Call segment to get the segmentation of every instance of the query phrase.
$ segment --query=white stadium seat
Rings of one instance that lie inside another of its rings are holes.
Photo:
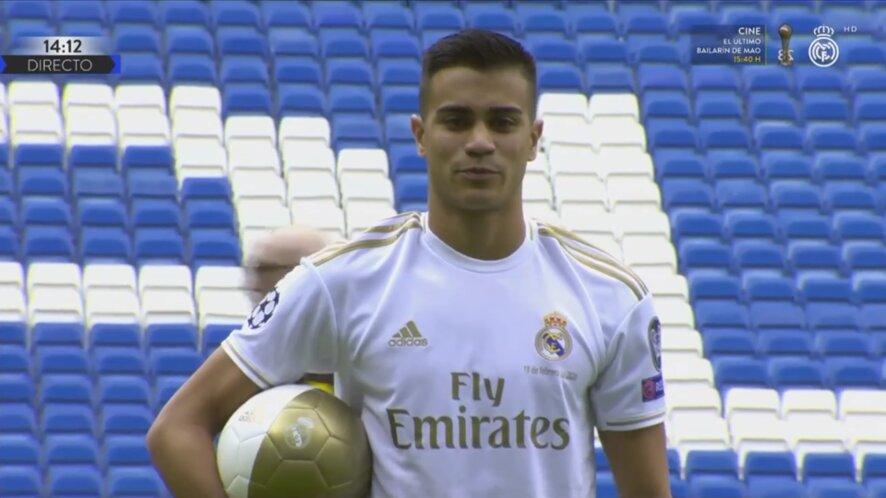
[[[150,264],[142,266],[139,270],[138,285],[139,294],[144,294],[146,290],[175,290],[183,292],[189,295],[193,293],[192,273],[189,267],[184,265],[153,265]]]
[[[669,419],[676,414],[682,415],[687,413],[720,417],[722,409],[721,404],[721,399],[718,391],[712,387],[706,386],[686,385],[677,384],[666,386],[665,393]]]
[[[287,179],[287,195],[290,202],[299,199],[333,199],[337,205],[339,202],[339,188],[335,178],[331,172],[320,170],[298,170],[290,173]]]
[[[9,83],[7,92],[8,104],[14,107],[20,105],[46,105],[58,110],[60,106],[59,100],[59,92],[57,87],[52,81],[32,81],[22,80]]]
[[[5,83],[0,83],[0,109],[5,109],[9,106],[7,95],[7,88]]]
[[[199,314],[199,323],[201,328],[213,323],[242,323],[248,316],[254,306],[253,300],[246,291],[234,290],[208,290],[201,293],[198,298]]]
[[[61,114],[55,109],[49,106],[13,106],[10,113],[10,135],[13,143],[61,143],[63,139],[63,126]]]
[[[562,206],[565,202],[587,204],[599,204],[605,209],[608,202],[608,197],[604,183],[598,178],[589,174],[576,175],[572,174],[558,174],[554,176],[554,190],[558,203]]]
[[[539,99],[538,106],[538,115],[544,117],[547,115],[573,115],[584,116],[588,105],[588,99],[585,95],[578,93],[542,93]]]
[[[587,110],[587,118],[590,122],[597,118],[607,116],[624,116],[633,118],[634,121],[639,121],[639,106],[636,95],[629,93],[609,94],[611,93],[599,93],[593,95],[589,98]]]
[[[82,282],[82,275],[80,267],[76,264],[72,263],[39,262],[29,264],[27,271],[27,288],[29,292],[37,288],[46,287],[69,288],[77,291],[81,288]]]
[[[0,264],[0,288],[14,288],[20,290],[24,289],[25,285],[25,280],[24,271],[21,264],[17,262],[3,261]]]
[[[339,177],[341,197],[343,205],[347,205],[355,201],[361,200],[372,201],[385,201],[389,204],[393,204],[394,200],[393,187],[389,178],[380,172],[372,171],[356,172],[349,170]]]
[[[558,143],[551,146],[548,150],[547,155],[550,166],[551,173],[556,176],[566,173],[573,174],[595,175],[603,179],[605,172],[596,169],[592,166],[595,160],[596,155],[590,144],[560,144]]]
[[[656,297],[677,297],[688,301],[688,284],[685,278],[681,275],[676,273],[673,269],[661,267],[653,267],[643,266],[634,270]]]
[[[523,203],[525,215],[529,218],[544,222],[551,223],[563,226],[564,224],[558,212],[553,209],[548,201],[542,200],[536,201],[524,201]]]
[[[543,173],[547,178],[551,176],[549,164],[547,155],[543,153],[539,152],[534,160],[527,162],[526,174],[535,173]]]
[[[339,152],[337,160],[337,175],[340,179],[346,172],[377,172],[388,178],[389,173],[387,153],[382,149],[344,149]]]
[[[847,435],[842,424],[835,420],[819,419],[793,419],[785,424],[788,428],[788,435],[793,450],[797,457],[798,467],[802,467],[803,458],[808,452],[819,453],[844,452],[848,450],[846,443]]]
[[[603,146],[596,155],[595,165],[599,164],[600,175],[606,178],[621,176],[625,176],[645,178],[649,181],[654,181],[655,170],[651,156],[642,147]]]
[[[174,142],[175,166],[179,179],[197,176],[227,176],[227,152],[219,143],[214,144],[200,143],[201,139],[185,139],[178,139]]]
[[[152,110],[165,116],[167,111],[166,102],[166,98],[162,87],[154,84],[123,84],[117,86],[115,90],[115,101],[117,110],[131,109]]]
[[[293,116],[286,116],[280,122],[278,143],[282,145],[293,139],[303,142],[317,141],[329,147],[331,131],[329,123],[327,119],[323,117]]]
[[[580,229],[575,232],[587,242],[597,248],[602,250],[617,260],[623,262],[623,255],[620,246],[613,236],[610,234],[583,232]]]
[[[210,143],[223,144],[223,125],[220,117],[210,111],[189,108],[179,110],[172,115],[172,135],[174,140],[181,138],[192,138],[213,139]]]
[[[610,210],[618,212],[621,208],[627,211],[635,211],[639,210],[659,212],[661,208],[661,195],[658,187],[655,183],[647,181],[639,182],[633,178],[621,176],[607,179],[606,184],[609,201]]]
[[[216,116],[221,116],[221,96],[217,87],[213,86],[183,85],[175,85],[170,93],[169,104],[173,117],[181,110],[199,110],[210,111]]]
[[[597,233],[604,234],[614,242],[617,246],[618,244],[615,238],[610,215],[604,204],[596,203],[585,203],[574,201],[565,201],[559,204],[559,212],[566,225],[576,232],[587,233]]]
[[[261,171],[269,171],[279,176],[281,172],[280,159],[276,148],[269,144],[263,142],[247,141],[242,141],[237,138],[227,143],[228,170],[232,172],[240,170]]]
[[[132,266],[123,264],[88,264],[83,268],[82,287],[86,292],[101,289],[115,289],[134,292],[138,292],[135,269]]]
[[[198,269],[195,279],[195,290],[198,295],[206,291],[213,290],[248,290],[253,288],[249,281],[248,274],[243,268],[238,267],[216,266],[204,266]]]
[[[293,223],[302,224],[316,228],[327,234],[340,238],[345,238],[345,219],[343,210],[331,199],[326,198],[324,199],[296,199],[291,202],[290,207],[291,219]]]
[[[38,286],[28,292],[28,303],[29,323],[46,322],[82,322],[84,317],[82,300],[80,292],[76,289],[65,287]]]
[[[886,424],[873,425],[865,424],[844,424],[845,433],[847,437],[847,443],[855,457],[858,466],[864,461],[864,456],[871,453],[882,454],[886,453]]]
[[[93,108],[106,108],[109,110],[114,110],[116,106],[113,88],[110,85],[97,83],[67,83],[62,92],[62,108],[66,109],[72,106],[83,106]]]
[[[25,300],[25,296],[21,288],[5,285],[0,288],[0,321],[5,322],[19,322],[24,321],[28,310]]]
[[[306,142],[293,140],[283,145],[281,149],[281,155],[283,160],[284,170],[284,174],[289,175],[292,171],[307,170],[323,170],[335,174],[336,168],[336,161],[334,153],[332,149],[325,145],[317,142]]]
[[[791,451],[789,436],[789,426],[782,420],[773,415],[761,415],[760,417],[749,419],[738,419],[730,421],[729,426],[733,444],[733,448],[738,454],[740,462],[744,462],[748,453],[755,451],[777,451]]]
[[[171,138],[170,126],[166,115],[152,109],[142,108],[124,108],[117,111],[119,142],[119,148],[125,148],[132,145],[169,145]]]
[[[833,391],[820,389],[788,389],[783,392],[781,398],[781,415],[786,421],[791,422],[795,420],[815,420],[822,419],[826,421],[835,419],[837,411],[837,401]]]
[[[767,421],[770,418],[779,418],[779,409],[780,401],[777,393],[774,389],[734,387],[728,390],[725,395],[725,415],[728,420],[732,421],[735,417],[746,418],[760,416],[766,417]]]
[[[85,297],[87,329],[96,323],[139,323],[140,307],[138,299],[134,292],[119,289],[100,288],[85,291]]]
[[[591,143],[595,149],[599,151],[607,147],[615,146],[622,147],[628,147],[646,149],[646,137],[644,127],[633,118],[625,117],[617,117],[603,116],[594,118],[589,127],[591,139]]]
[[[704,358],[691,359],[683,358],[679,361],[670,361],[670,357],[663,354],[662,361],[663,376],[665,380],[666,385],[679,384],[713,387],[713,371],[710,362]]]
[[[178,290],[171,290],[147,288],[140,297],[142,324],[147,325],[157,323],[195,323],[196,315],[191,295]]]
[[[527,172],[524,176],[522,190],[523,201],[543,201],[552,205],[553,195],[551,185],[546,176],[540,173],[535,173],[531,174]]]
[[[668,358],[672,361],[682,361],[683,357],[699,358],[703,358],[703,347],[701,335],[695,330],[674,328],[675,329],[664,329],[661,335],[662,349],[663,353],[667,352]]]
[[[386,201],[375,201],[355,200],[345,206],[344,207],[348,237],[352,237],[362,231],[377,225],[382,220],[396,215],[394,208]]]
[[[66,142],[68,147],[75,145],[117,145],[117,125],[113,111],[105,108],[91,108],[79,106],[75,106],[67,109],[65,113],[65,122]]]
[[[691,413],[674,413],[666,424],[666,430],[669,441],[669,446],[678,448],[682,463],[685,463],[686,457],[689,451],[698,450],[722,450],[729,449],[731,445],[730,435],[727,424],[721,417],[708,414],[696,414]]]
[[[880,425],[886,427],[886,391],[880,390],[858,389],[846,389],[840,393],[839,404],[839,418],[845,421],[847,425],[853,425],[867,424]]]
[[[622,239],[621,243],[625,261],[631,268],[638,268],[646,266],[659,267],[663,266],[677,271],[677,256],[674,247],[669,238],[659,235],[627,235]]]
[[[566,116],[562,115],[554,115],[546,118],[542,136],[540,140],[540,144],[544,150],[550,150],[558,145],[590,145],[592,140],[590,125],[583,117],[571,115]]]
[[[639,236],[652,235],[661,236],[670,241],[670,230],[669,219],[667,215],[660,211],[652,211],[648,210],[642,212],[624,211],[617,213],[615,221],[619,229],[618,236],[633,235],[641,235]]]
[[[686,300],[681,297],[676,298],[672,297],[660,297],[655,299],[655,307],[663,326],[672,327],[695,328],[694,313],[691,307]]]
[[[238,201],[246,199],[261,200],[272,200],[282,205],[286,205],[286,198],[285,185],[282,178],[278,175],[269,171],[262,171],[241,170],[230,173],[234,199]]]
[[[268,142],[272,147],[277,147],[277,135],[274,120],[269,116],[238,116],[229,116],[225,122],[224,137],[225,143],[229,143],[233,139],[238,139],[251,142]]]

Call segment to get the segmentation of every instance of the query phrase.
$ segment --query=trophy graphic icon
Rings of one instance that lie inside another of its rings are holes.
[[[791,66],[794,60],[791,49],[789,48],[790,38],[792,34],[792,29],[789,24],[784,24],[779,27],[778,32],[781,39],[781,48],[778,53],[778,60],[780,65],[785,66]]]

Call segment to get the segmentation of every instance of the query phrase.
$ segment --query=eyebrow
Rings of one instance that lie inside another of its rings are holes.
[[[436,114],[469,114],[473,113],[472,109],[466,106],[456,105],[444,105],[436,110]],[[513,106],[498,106],[489,108],[489,113],[494,114],[517,115],[523,114],[523,110],[521,108]]]

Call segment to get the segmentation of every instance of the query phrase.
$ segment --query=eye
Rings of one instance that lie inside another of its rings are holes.
[[[442,120],[442,122],[446,127],[454,129],[463,128],[468,125],[468,119],[461,117],[450,117]]]
[[[513,127],[517,125],[517,120],[512,118],[496,118],[492,120],[491,124],[494,128],[499,129],[507,129]]]

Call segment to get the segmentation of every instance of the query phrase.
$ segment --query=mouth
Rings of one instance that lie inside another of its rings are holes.
[[[470,179],[485,179],[499,174],[496,170],[488,168],[482,167],[472,167],[470,168],[464,168],[457,171],[457,174],[466,177]]]

